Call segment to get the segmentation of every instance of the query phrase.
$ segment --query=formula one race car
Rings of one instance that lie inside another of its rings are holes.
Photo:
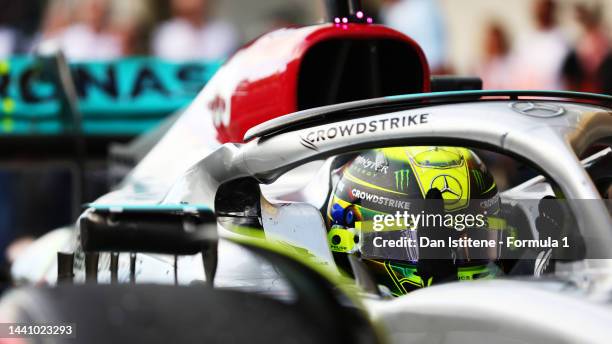
[[[421,49],[408,38],[386,28],[371,24],[353,2],[346,20],[339,14],[335,23],[269,33],[234,55],[115,191],[88,205],[74,228],[56,230],[32,244],[12,268],[13,278],[24,283],[45,283],[56,287],[15,289],[0,302],[4,321],[76,323],[80,340],[157,340],[252,340],[427,343],[520,342],[605,342],[611,337],[609,296],[612,278],[612,222],[609,198],[612,184],[612,97],[585,93],[534,91],[435,91],[470,88],[471,79],[431,79]],[[121,334],[115,330],[123,326],[132,328]]]

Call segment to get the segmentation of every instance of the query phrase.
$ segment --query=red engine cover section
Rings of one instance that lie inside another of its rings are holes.
[[[213,122],[217,130],[219,142],[242,142],[245,132],[252,127],[273,118],[308,108],[361,99],[409,93],[428,92],[430,78],[428,64],[420,47],[408,37],[383,25],[350,24],[325,24],[293,29],[283,29],[266,34],[239,50],[218,72],[205,88],[206,108],[204,112],[213,116]]]

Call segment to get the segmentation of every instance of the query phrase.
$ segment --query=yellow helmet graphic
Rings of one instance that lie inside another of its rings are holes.
[[[499,210],[499,199],[495,182],[478,156],[470,149],[458,147],[426,146],[396,147],[375,149],[362,152],[336,171],[338,177],[328,202],[327,211],[328,237],[332,251],[339,253],[363,253],[356,242],[360,240],[359,231],[364,230],[366,224],[371,224],[376,217],[405,212],[416,213],[423,212],[424,202],[431,190],[436,190],[443,204],[443,212],[447,214],[481,214],[496,215]],[[408,252],[404,258],[386,259],[364,259],[377,277],[398,296],[414,288],[427,286],[434,282],[431,276],[423,277],[418,270],[418,254]],[[457,279],[467,279],[492,275],[483,261],[471,261],[466,266],[465,261],[454,260],[458,264],[454,272]],[[392,229],[402,233],[401,235],[413,235],[400,226]]]

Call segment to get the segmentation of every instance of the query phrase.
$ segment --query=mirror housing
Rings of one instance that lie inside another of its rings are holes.
[[[80,230],[80,241],[83,248],[86,252],[108,251],[113,252],[142,252],[179,255],[188,254],[195,254],[206,250],[209,245],[217,241],[216,223],[212,214],[200,213],[163,212],[131,211],[125,211],[113,212],[112,210],[91,208],[82,214],[78,221],[78,226]]]

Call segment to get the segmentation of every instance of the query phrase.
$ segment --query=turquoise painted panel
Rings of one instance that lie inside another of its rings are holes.
[[[86,135],[137,135],[153,127],[166,116],[190,103],[221,65],[223,61],[211,61],[176,63],[150,57],[135,57],[105,62],[83,62],[69,64],[79,99],[79,108],[82,115],[83,130]],[[67,114],[62,113],[56,85],[42,78],[40,65],[34,57],[24,56],[16,56],[0,61],[0,135],[15,135],[60,134],[68,130]]]

